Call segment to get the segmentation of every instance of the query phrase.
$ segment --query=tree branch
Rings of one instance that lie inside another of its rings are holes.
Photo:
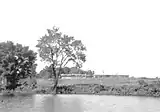
[[[72,60],[73,61],[75,60],[71,58],[70,59],[69,58],[63,66],[64,68],[68,63],[68,62]]]

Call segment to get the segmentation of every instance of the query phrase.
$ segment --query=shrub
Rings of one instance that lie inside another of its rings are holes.
[[[148,86],[148,84],[143,80],[138,80],[138,84],[142,86]]]

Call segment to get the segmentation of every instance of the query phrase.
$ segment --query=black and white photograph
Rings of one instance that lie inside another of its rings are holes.
[[[0,112],[160,112],[160,0],[0,0]]]

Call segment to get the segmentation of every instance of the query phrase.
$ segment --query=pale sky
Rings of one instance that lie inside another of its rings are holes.
[[[35,45],[37,44],[37,40],[46,33],[46,29],[50,29],[54,26],[59,27],[61,32],[70,36],[74,36],[76,40],[77,39],[81,39],[84,44],[87,48],[87,60],[84,64],[82,69],[89,69],[93,70],[98,74],[103,74],[103,70],[105,74],[127,74],[131,76],[140,77],[142,76],[147,77],[160,77],[160,0],[0,0],[0,42],[10,40],[17,43],[30,46],[31,49],[36,50]],[[43,62],[38,61],[37,71],[41,70],[44,66]]]

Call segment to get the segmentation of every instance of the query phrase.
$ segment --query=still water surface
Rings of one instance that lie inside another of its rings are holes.
[[[55,96],[49,95],[34,95],[32,96],[28,96],[8,97],[4,97],[0,96],[0,101],[1,99],[0,106],[0,112],[160,112],[160,98],[140,97],[132,97],[124,96],[126,97],[120,96],[106,96],[86,95],[59,95]]]

